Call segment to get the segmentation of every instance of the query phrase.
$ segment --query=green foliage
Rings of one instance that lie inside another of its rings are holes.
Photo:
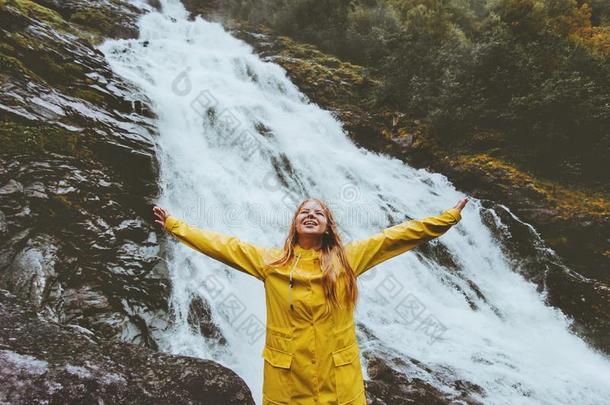
[[[281,33],[315,45],[342,58],[368,66],[378,73],[383,83],[376,97],[379,106],[392,106],[413,116],[426,119],[442,141],[463,143],[481,130],[502,131],[516,155],[525,157],[542,172],[579,174],[601,181],[608,179],[603,160],[610,150],[610,27],[598,24],[608,24],[610,4],[607,0],[511,0],[336,0],[320,1],[246,0],[232,3],[231,12],[240,17],[268,24]]]
[[[586,2],[591,6],[592,10],[592,21],[594,25],[610,25],[610,1],[606,0],[587,0]]]
[[[375,46],[383,41],[388,32],[398,30],[399,24],[393,11],[374,0],[365,1],[366,6],[362,7],[360,2],[352,0],[296,0],[289,2],[281,0],[244,0],[229,3],[227,6],[229,13],[237,17],[259,23],[265,23],[271,26],[279,33],[304,42],[315,44],[323,50],[359,63],[368,63],[378,59],[385,50]]]

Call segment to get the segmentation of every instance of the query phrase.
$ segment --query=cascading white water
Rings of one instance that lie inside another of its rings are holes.
[[[423,218],[453,206],[462,196],[443,176],[411,168],[400,161],[358,149],[346,136],[340,124],[330,113],[309,102],[290,81],[282,68],[257,57],[248,45],[230,35],[219,25],[198,18],[190,22],[180,1],[162,0],[162,13],[152,10],[140,19],[140,39],[106,41],[101,47],[115,72],[135,84],[149,98],[158,117],[158,154],[162,195],[157,204],[197,226],[211,228],[263,246],[282,246],[296,202],[310,195],[330,202],[345,240],[362,238],[407,218]],[[610,361],[568,331],[569,322],[558,310],[548,307],[534,285],[515,273],[480,216],[482,207],[471,199],[459,224],[433,243],[445,246],[460,270],[450,271],[429,258],[410,251],[365,274],[359,281],[361,295],[355,318],[377,337],[372,340],[359,332],[361,350],[389,351],[395,356],[418,359],[436,373],[413,367],[408,373],[428,381],[445,393],[452,389],[436,377],[445,375],[479,384],[485,391],[484,404],[601,404],[610,402]],[[156,332],[163,351],[212,359],[236,371],[249,385],[258,404],[261,398],[265,310],[263,285],[258,280],[229,268],[176,242],[168,255],[173,286],[171,302],[178,320],[171,329]],[[200,296],[210,305],[213,321],[227,340],[226,346],[204,338],[190,329],[187,320],[191,299]],[[479,298],[468,280],[477,285],[485,299]],[[464,294],[477,305],[478,311],[470,308]]]

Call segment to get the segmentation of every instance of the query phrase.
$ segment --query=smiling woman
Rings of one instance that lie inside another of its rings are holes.
[[[442,235],[461,220],[461,211],[469,199],[465,198],[439,215],[417,220],[410,220],[385,229],[369,238],[343,244],[331,211],[320,199],[307,199],[297,207],[283,248],[263,248],[214,231],[195,227],[171,215],[163,208],[153,207],[155,221],[181,242],[238,270],[264,281],[267,313],[266,341],[262,354],[264,361],[263,404],[308,404],[322,403],[366,405],[366,397],[354,322],[354,310],[358,295],[356,278],[376,265],[411,249],[424,242]]]
[[[297,219],[297,232],[300,236],[300,244],[302,247],[319,249],[321,246],[321,236],[325,233],[330,232],[326,229],[327,223],[327,215],[324,211],[328,212],[319,201],[309,200],[304,202],[298,210]]]

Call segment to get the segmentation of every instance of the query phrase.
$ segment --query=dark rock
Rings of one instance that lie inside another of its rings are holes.
[[[401,404],[416,404],[437,405],[456,404],[483,405],[476,397],[484,396],[484,390],[480,386],[463,380],[459,380],[449,374],[445,374],[441,371],[434,371],[424,366],[415,359],[410,359],[406,362],[400,358],[389,355],[383,357],[389,360],[384,360],[377,354],[365,351],[364,355],[367,360],[368,365],[367,369],[370,379],[365,382],[366,387],[367,401],[369,405]],[[435,381],[435,386],[417,377],[408,377],[412,375],[423,375],[428,375],[431,381]],[[446,387],[446,393],[435,387]]]
[[[0,195],[7,195],[19,193],[23,193],[24,190],[22,185],[18,182],[12,179],[7,183],[1,187],[0,188]]]
[[[139,219],[128,219],[123,221],[117,226],[113,230],[117,237],[119,237],[137,242],[141,242],[145,240],[149,237],[149,232],[150,230],[148,224]]]
[[[67,21],[72,23],[84,25],[89,29],[101,33],[104,37],[113,38],[136,38],[138,33],[136,23],[137,19],[141,13],[141,10],[125,1],[120,0],[106,1],[103,2],[91,0],[37,0],[37,3],[43,6],[55,11]]]
[[[149,4],[158,11],[161,11],[162,6],[159,0],[148,0],[148,4]]]
[[[17,195],[11,194],[0,199],[0,207],[7,217],[12,238],[0,245],[0,284],[22,297],[36,302],[44,313],[52,314],[52,319],[79,324],[107,337],[122,337],[140,341],[138,337],[125,335],[126,330],[140,330],[139,336],[149,336],[152,332],[143,319],[166,317],[169,284],[162,271],[156,230],[136,213],[138,205],[148,208],[147,203],[138,200],[143,196],[132,195],[122,181],[111,170],[95,160],[85,161],[67,156],[22,156],[18,163],[8,157],[4,161],[9,171],[16,180],[33,186],[26,187],[30,192]],[[101,296],[94,307],[74,299],[73,291],[86,291],[89,296]],[[26,207],[30,214],[21,218],[16,217]],[[112,186],[99,187],[102,181]],[[138,308],[138,319],[133,312],[133,308]],[[43,191],[48,198],[40,198]],[[122,302],[130,303],[127,308]]]
[[[0,289],[0,395],[0,402],[13,404],[52,403],[137,403],[238,404],[254,404],[251,393],[245,383],[232,371],[212,361],[183,356],[173,356],[123,342],[111,342],[96,339],[94,335],[84,329],[40,320],[33,310],[26,307],[7,291]]]
[[[0,212],[0,241],[8,232],[8,226],[7,226],[5,214],[1,211]]]
[[[216,0],[184,0],[183,4],[188,11],[190,11],[190,17],[193,18],[197,15],[209,15],[216,12],[218,10],[224,5],[222,1]]]
[[[58,276],[55,267],[58,260],[58,244],[49,235],[39,234],[33,238],[28,240],[23,248],[14,257],[11,263],[0,276],[1,283],[19,296],[38,307],[49,295],[49,291]]]
[[[134,97],[138,91],[113,73],[102,54],[93,45],[101,36],[130,37],[137,35],[135,21],[142,11],[122,1],[100,2],[85,0],[41,0],[22,7],[15,1],[0,8],[0,58],[11,63],[1,65],[0,82],[0,199],[0,285],[36,305],[42,315],[59,322],[77,323],[101,336],[125,339],[156,347],[150,322],[168,318],[167,309],[169,286],[165,264],[158,255],[160,249],[156,234],[160,232],[150,220],[150,204],[158,193],[153,121],[146,114],[146,100]],[[133,110],[134,101],[141,102],[140,114]]]
[[[222,333],[214,323],[211,314],[210,306],[200,297],[194,297],[190,305],[187,320],[191,328],[194,333],[199,333],[206,338],[214,341],[218,344],[223,345],[227,343]]]
[[[32,198],[47,199],[50,197],[46,194],[46,190],[45,187],[43,183],[38,181],[34,181],[34,182],[27,186],[24,190],[26,197]]]

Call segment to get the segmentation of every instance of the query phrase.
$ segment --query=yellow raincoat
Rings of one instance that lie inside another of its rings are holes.
[[[290,404],[299,405],[322,404],[337,404],[366,405],[365,391],[352,309],[336,310],[324,317],[324,297],[318,251],[295,246],[295,260],[284,268],[269,268],[264,264],[281,255],[282,249],[260,247],[212,230],[197,228],[173,216],[168,216],[165,222],[165,229],[180,241],[196,250],[263,281],[265,285],[267,318],[266,323],[266,340],[262,356],[264,360],[263,404]],[[348,260],[358,277],[376,265],[411,249],[423,242],[440,236],[461,220],[460,210],[451,207],[439,215],[417,220],[409,220],[397,225],[387,228],[367,239],[349,242],[345,246]],[[344,284],[338,283],[338,296],[343,297]],[[288,288],[291,272],[294,280],[293,289]]]

